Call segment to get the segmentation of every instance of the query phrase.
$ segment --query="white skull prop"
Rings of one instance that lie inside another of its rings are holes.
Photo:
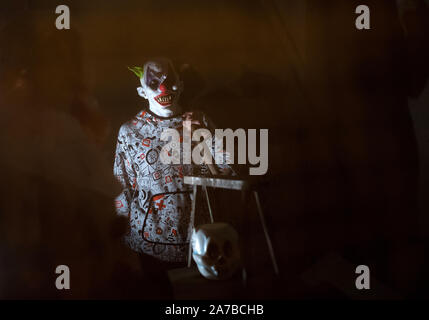
[[[238,234],[232,226],[226,223],[215,223],[202,225],[194,229],[191,240],[193,252],[193,258],[197,265],[198,269],[203,276],[208,279],[220,280],[229,278],[235,273],[240,266],[240,253],[238,241]]]

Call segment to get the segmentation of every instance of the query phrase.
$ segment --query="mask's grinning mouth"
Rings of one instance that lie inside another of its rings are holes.
[[[159,104],[164,105],[170,105],[172,103],[174,96],[171,94],[167,94],[169,95],[166,95],[155,97],[155,99]]]

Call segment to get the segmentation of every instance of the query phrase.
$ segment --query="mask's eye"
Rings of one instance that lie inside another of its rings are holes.
[[[157,90],[160,84],[159,81],[155,80],[157,79],[152,79],[149,84],[149,87],[153,90]]]
[[[214,259],[218,257],[219,255],[219,249],[217,245],[215,243],[211,242],[208,245],[207,249],[207,253],[206,253],[209,258]]]
[[[163,83],[168,89],[174,91],[178,91],[179,87],[178,82],[178,80],[175,74],[174,73],[170,73],[166,78]]]

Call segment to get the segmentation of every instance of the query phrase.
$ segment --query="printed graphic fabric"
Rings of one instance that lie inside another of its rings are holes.
[[[165,118],[158,117],[145,109],[133,119],[121,126],[118,137],[114,167],[114,174],[124,187],[123,191],[115,200],[117,213],[128,217],[130,225],[129,233],[125,237],[125,241],[133,250],[154,256],[161,260],[171,262],[182,262],[186,260],[189,240],[188,235],[191,208],[192,186],[184,184],[183,177],[190,174],[205,175],[210,174],[206,165],[180,164],[163,164],[160,159],[160,153],[164,145],[169,142],[160,140],[162,131],[167,128],[173,128],[182,133],[183,121],[181,115],[175,117]],[[209,222],[207,210],[199,208],[195,218],[195,225]],[[223,168],[230,167],[225,164],[217,166]]]

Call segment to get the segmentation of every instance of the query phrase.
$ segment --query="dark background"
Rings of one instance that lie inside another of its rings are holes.
[[[420,296],[427,280],[427,239],[429,235],[428,202],[428,115],[429,91],[426,81],[428,73],[428,14],[423,1],[417,10],[401,21],[393,1],[365,1],[371,10],[371,30],[356,30],[354,10],[360,1],[217,1],[210,3],[195,1],[126,1],[7,1],[1,4],[0,19],[2,139],[4,150],[2,160],[5,176],[3,187],[2,222],[4,255],[20,265],[37,265],[35,275],[25,275],[28,266],[15,271],[12,262],[4,267],[23,283],[39,277],[30,290],[18,289],[4,297],[56,297],[44,280],[44,269],[64,259],[74,260],[84,275],[79,280],[89,288],[76,293],[75,297],[100,296],[90,288],[105,282],[103,276],[92,285],[88,280],[95,269],[94,250],[104,259],[105,274],[118,274],[119,283],[124,271],[116,266],[117,254],[109,252],[107,231],[115,220],[111,201],[118,188],[111,174],[117,133],[120,125],[144,108],[144,101],[135,93],[139,82],[126,66],[141,65],[152,56],[166,56],[174,60],[186,84],[182,104],[185,108],[204,110],[220,128],[270,128],[268,185],[260,193],[282,273],[281,281],[273,280],[263,239],[256,219],[252,230],[254,265],[251,274],[256,280],[250,297],[350,297],[350,289],[339,290],[345,281],[330,263],[339,257],[350,274],[350,286],[354,286],[354,267],[360,264],[374,266],[375,277],[402,297]],[[71,12],[71,30],[55,30],[55,7],[67,3]],[[236,195],[221,194],[220,211],[234,213],[239,207]],[[302,280],[302,273],[313,269],[328,256],[325,272],[311,272],[317,284],[312,286]],[[122,288],[118,297],[135,296],[136,286]],[[83,265],[78,253],[87,252],[87,264]],[[137,282],[149,283],[136,272]],[[11,279],[7,286],[17,287]],[[81,244],[69,239],[81,238]],[[95,249],[87,243],[99,243]],[[380,290],[374,296],[384,297]]]

